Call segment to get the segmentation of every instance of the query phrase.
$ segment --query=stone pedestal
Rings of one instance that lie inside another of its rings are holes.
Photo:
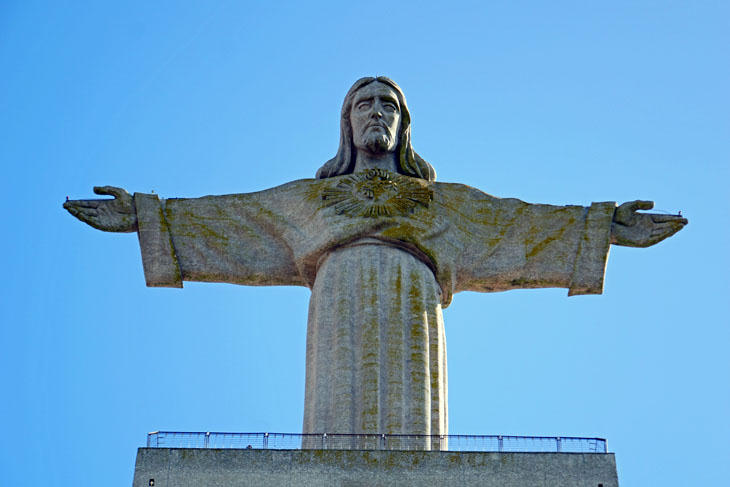
[[[386,451],[334,450],[264,450],[230,449],[140,448],[137,456],[133,487],[185,487],[218,486],[240,487],[245,486],[425,486],[541,487],[618,487],[618,481],[614,454],[580,453],[508,453],[486,452]]]

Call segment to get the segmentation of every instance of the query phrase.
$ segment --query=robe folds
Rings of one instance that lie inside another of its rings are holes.
[[[373,169],[359,173],[324,179],[304,179],[255,193],[160,200],[156,195],[134,194],[143,263],[147,286],[182,287],[182,281],[222,282],[246,285],[297,285],[311,288],[307,337],[304,433],[367,433],[444,435],[448,433],[446,347],[442,308],[448,306],[454,293],[462,291],[493,292],[519,288],[568,287],[569,295],[602,293],[615,202],[592,203],[589,207],[528,204],[517,199],[501,199],[464,185],[432,182]]]

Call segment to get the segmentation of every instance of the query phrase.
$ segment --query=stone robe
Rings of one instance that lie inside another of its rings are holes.
[[[304,433],[374,433],[443,435],[448,433],[446,350],[442,308],[449,305],[454,293],[462,291],[492,292],[520,288],[567,287],[570,294],[601,294],[615,202],[593,203],[590,207],[529,204],[516,199],[501,199],[464,185],[432,182],[373,169],[360,173],[319,180],[299,180],[256,193],[159,200],[156,195],[134,194],[139,236],[147,286],[182,287],[182,280],[255,285],[297,285],[311,288],[307,338]]]

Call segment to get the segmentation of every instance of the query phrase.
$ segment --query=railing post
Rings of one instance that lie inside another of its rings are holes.
[[[498,451],[501,452],[503,451],[503,439],[502,435],[499,435],[498,438]]]
[[[383,434],[381,436],[381,450],[385,450],[386,448],[386,436],[387,435]]]
[[[444,435],[440,435],[439,438],[439,451],[443,451],[444,449],[443,445],[444,443]]]
[[[204,447],[207,448],[209,447],[209,444],[210,432],[206,432],[205,434],[204,441]]]
[[[327,437],[327,434],[325,433],[323,433],[322,438],[322,450],[327,449],[326,441]]]
[[[561,452],[561,437],[556,437],[556,440],[557,452]]]
[[[159,435],[160,431],[158,429],[157,431],[149,432],[147,436],[147,447],[152,447],[153,439],[154,436],[154,447],[158,447],[159,445]]]
[[[269,434],[267,431],[265,434],[264,432],[263,443],[263,449],[267,449],[268,447],[268,440]]]

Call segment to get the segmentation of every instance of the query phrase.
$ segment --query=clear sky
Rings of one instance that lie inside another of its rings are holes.
[[[491,194],[533,202],[588,205],[591,201],[652,199],[663,213],[681,210],[691,224],[678,235],[650,249],[612,248],[603,296],[568,297],[563,289],[485,294],[461,293],[445,312],[449,364],[450,432],[457,434],[604,436],[616,456],[621,486],[725,485],[730,477],[729,297],[730,65],[730,4],[721,1],[475,2],[82,2],[7,0],[0,5],[0,198],[3,208],[0,356],[2,438],[0,456],[3,485],[130,486],[136,451],[151,430],[299,432],[302,422],[306,313],[309,290],[188,283],[184,290],[145,288],[136,235],[101,233],[75,220],[60,207],[65,198],[93,198],[92,186],[109,184],[172,198],[255,191],[309,176],[337,150],[340,103],[352,82],[364,75],[387,74],[403,87],[411,110],[414,148],[436,167],[439,181],[466,183]]]

